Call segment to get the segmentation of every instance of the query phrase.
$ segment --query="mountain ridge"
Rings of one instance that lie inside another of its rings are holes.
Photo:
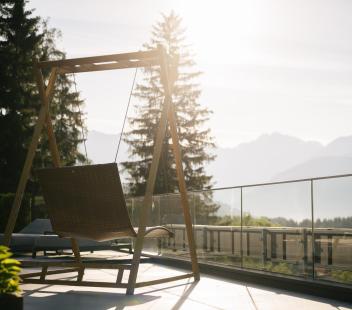
[[[213,151],[216,156],[215,160],[207,164],[206,171],[213,176],[213,187],[228,187],[246,184],[261,183],[273,181],[315,177],[329,175],[352,173],[352,136],[340,137],[325,145],[315,141],[308,141],[275,132],[270,134],[264,134],[251,141],[242,143],[232,148],[218,148]],[[119,139],[119,134],[108,134],[93,130],[88,132],[88,136],[86,141],[88,156],[95,164],[113,162],[114,160]],[[129,160],[128,146],[122,139],[117,159],[118,163]],[[84,147],[80,146],[81,152]]]

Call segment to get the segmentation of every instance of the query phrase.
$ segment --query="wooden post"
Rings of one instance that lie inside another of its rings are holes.
[[[263,228],[262,231],[262,253],[263,267],[265,267],[267,261],[268,251],[267,246],[268,240],[267,236],[268,232],[266,228]]]
[[[51,74],[46,93],[44,88],[44,84],[43,80],[39,89],[39,93],[42,100],[42,104],[32,138],[27,154],[25,162],[15,196],[15,197],[5,232],[3,244],[9,246],[11,238],[18,215],[22,200],[26,185],[29,177],[32,164],[38,144],[39,140],[43,127],[45,120],[46,122],[48,111],[48,102],[54,90],[54,86],[56,78],[56,70],[53,70]],[[38,72],[40,73],[35,61],[34,66],[37,79],[38,77]]]
[[[282,236],[282,256],[283,260],[286,260],[287,258],[287,238],[286,240],[287,236],[286,233],[283,233]]]
[[[302,235],[303,251],[303,255],[304,273],[307,274],[308,274],[308,238],[307,229],[305,228],[303,228]]]
[[[35,74],[40,95],[43,105],[49,107],[50,100],[53,93],[54,87],[54,83],[56,79],[57,74],[57,70],[54,66],[51,73],[48,86],[45,91],[45,86],[43,77],[41,71],[38,67],[35,67]],[[51,120],[50,113],[48,107],[46,117],[46,126],[50,151],[53,161],[54,167],[60,167],[61,163],[60,156]],[[77,263],[81,265],[82,262],[81,260],[79,246],[77,241],[72,238],[71,241],[71,246]],[[78,278],[79,282],[83,276],[83,270],[82,265],[79,271]],[[52,88],[50,90],[49,86]]]
[[[328,265],[332,265],[333,263],[333,251],[332,240],[332,236],[330,233],[327,235],[328,241]]]
[[[140,258],[143,246],[144,238],[148,216],[149,215],[148,210],[152,204],[152,197],[154,190],[155,183],[158,167],[160,157],[162,149],[163,141],[165,134],[167,126],[167,118],[168,112],[171,102],[171,96],[166,94],[164,98],[163,106],[160,119],[158,131],[156,137],[154,149],[152,162],[150,167],[147,181],[146,190],[141,209],[139,215],[139,227],[137,236],[135,244],[134,253],[132,261],[132,267],[130,271],[127,290],[126,293],[129,295],[133,295],[136,282],[140,260]],[[159,48],[159,50],[163,50],[163,48]]]
[[[314,257],[314,263],[317,264],[321,264],[321,254],[322,250],[321,245],[321,234],[314,233],[314,248],[315,252]]]
[[[198,261],[196,252],[196,248],[193,231],[188,198],[182,162],[182,158],[179,140],[178,137],[176,119],[176,113],[172,102],[169,109],[168,118],[169,124],[172,141],[173,151],[175,159],[177,176],[179,185],[179,189],[181,197],[181,201],[187,233],[188,243],[191,257],[192,269],[194,275],[194,279],[197,281],[200,279]],[[165,84],[164,87],[167,96],[170,96],[171,85]],[[161,67],[161,71],[165,71],[165,76],[167,73],[167,69],[165,66],[166,60]],[[172,73],[176,75],[176,71]],[[173,82],[176,77],[174,76]],[[162,57],[165,59],[165,55]]]
[[[234,237],[235,232],[232,227],[231,229],[231,233],[230,231],[231,235],[231,251],[232,255],[235,255],[235,235]]]
[[[184,229],[182,229],[182,248],[185,252],[186,250],[186,230]]]
[[[204,226],[202,230],[203,238],[203,251],[206,252],[208,247],[208,232],[207,232],[208,230],[206,226]]]
[[[183,170],[182,164],[181,153],[178,138],[175,115],[172,103],[171,94],[176,75],[169,77],[169,68],[167,62],[165,50],[162,46],[158,46],[160,58],[160,66],[162,83],[164,87],[164,102],[155,143],[152,162],[149,173],[146,190],[140,215],[139,226],[135,249],[132,261],[132,266],[129,277],[127,292],[129,295],[134,293],[135,285],[139,266],[141,253],[143,245],[145,231],[148,218],[148,209],[152,203],[152,199],[159,161],[161,153],[164,138],[167,126],[167,121],[169,122],[170,130],[173,143],[173,148],[176,164],[176,168],[179,184],[179,188],[181,196],[181,203],[183,210],[187,232],[188,242],[190,250],[193,274],[195,280],[199,280],[199,271],[197,259],[191,219]]]
[[[214,252],[214,231],[212,228],[210,231],[209,229],[210,237],[210,252]]]
[[[218,250],[217,248],[218,252],[221,252],[221,239],[220,235],[221,237],[220,230],[218,230],[217,233],[217,240]]]
[[[270,231],[271,250],[271,259],[276,259],[277,257],[277,233],[274,231]]]
[[[60,158],[52,125],[50,116],[49,107],[49,102],[51,98],[51,94],[53,94],[54,86],[54,82],[56,78],[57,74],[56,68],[53,68],[51,73],[50,80],[53,80],[52,86],[52,90],[49,89],[50,81],[46,90],[45,87],[44,80],[41,71],[38,67],[35,67],[35,75],[39,92],[41,98],[42,104],[48,107],[45,122],[48,136],[48,140],[51,154],[55,168],[60,166]]]

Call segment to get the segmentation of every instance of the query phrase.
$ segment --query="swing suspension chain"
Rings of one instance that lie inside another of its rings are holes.
[[[86,142],[86,138],[84,133],[82,117],[81,112],[80,106],[78,100],[78,94],[76,81],[75,77],[75,73],[73,71],[73,78],[75,91],[77,95],[77,104],[79,115],[80,122],[81,128],[81,132],[84,146],[85,154],[86,163],[88,164],[89,162],[87,151]]]
[[[136,67],[134,74],[133,80],[131,88],[129,95],[129,97],[125,113],[122,127],[118,143],[116,151],[115,156],[114,162],[116,163],[119,150],[122,138],[124,131],[125,124],[126,122],[129,109],[131,100],[133,93],[135,83],[137,74],[138,68]]]
[[[138,68],[136,68],[135,71],[132,84],[131,90],[130,90],[128,102],[125,113],[122,127],[121,132],[118,143],[114,161],[116,163],[119,150],[125,125],[127,118],[128,113],[133,92],[136,79]],[[81,111],[79,104],[77,104],[78,109],[81,128],[81,133],[84,146],[85,155],[86,163],[88,164],[89,162],[86,144],[86,138],[84,132]],[[73,80],[74,84],[75,92],[78,93],[77,89],[77,85],[75,75],[75,73],[73,73]]]

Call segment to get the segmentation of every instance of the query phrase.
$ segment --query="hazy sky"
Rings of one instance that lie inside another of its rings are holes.
[[[253,139],[264,133],[278,132],[299,137],[305,140],[314,140],[327,143],[340,136],[352,135],[352,0],[304,0],[180,1],[139,1],[75,0],[47,1],[31,0],[29,6],[36,9],[36,14],[50,18],[50,26],[62,30],[62,38],[58,45],[67,52],[67,58],[138,50],[149,37],[152,24],[159,20],[161,12],[168,12],[172,9],[183,17],[184,25],[187,29],[187,39],[196,55],[197,65],[204,74],[200,80],[203,91],[200,102],[214,111],[209,124],[219,146],[233,146]],[[119,132],[132,81],[133,71],[121,71],[77,74],[78,87],[86,101],[88,128],[111,133]]]

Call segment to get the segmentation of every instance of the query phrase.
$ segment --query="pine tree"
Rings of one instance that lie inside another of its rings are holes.
[[[56,48],[55,41],[59,35],[58,30],[48,28],[47,23],[39,17],[33,17],[33,11],[26,10],[26,1],[21,0],[2,1],[0,8],[0,102],[0,166],[0,192],[14,192],[16,188],[41,104],[35,80],[33,74],[33,58],[44,60],[63,59],[66,55]],[[63,165],[72,165],[85,159],[78,151],[78,144],[82,142],[81,129],[86,130],[81,120],[80,106],[84,103],[79,99],[79,94],[72,89],[72,78],[60,74],[57,79],[56,85],[50,111]],[[33,169],[51,164],[47,138],[42,135],[34,162]],[[38,192],[38,185],[36,179],[32,176],[26,191],[30,193],[33,199]],[[49,72],[43,71],[44,77],[47,81]]]
[[[61,163],[64,166],[71,166],[77,163],[81,163],[88,160],[84,155],[80,153],[78,147],[83,141],[83,135],[86,136],[87,131],[84,123],[84,119],[81,107],[84,103],[79,97],[79,93],[75,90],[74,83],[75,76],[58,75],[55,85],[55,90],[50,105],[50,109],[53,127],[57,145],[59,150]],[[55,29],[49,29],[46,21],[43,21],[41,27],[43,34],[43,39],[40,45],[39,60],[46,60],[65,59],[65,54],[56,48],[55,41],[61,36],[60,32]],[[52,166],[52,159],[48,140],[46,135],[42,134],[40,142],[33,164],[33,169]],[[30,179],[29,185],[32,202],[35,206],[35,198],[40,192],[38,181],[33,173]],[[50,72],[44,72],[44,76],[47,80]]]
[[[55,90],[50,104],[50,108],[56,140],[60,154],[62,165],[67,166],[86,161],[86,158],[78,151],[78,145],[83,142],[83,135],[86,136],[86,128],[84,124],[84,118],[81,109],[84,103],[79,97],[79,93],[76,91],[74,83],[75,76],[58,75],[55,85]],[[65,54],[56,48],[55,41],[61,36],[60,32],[55,29],[49,29],[46,22],[42,22],[43,35],[43,41],[40,47],[40,60],[46,60],[65,59]],[[38,159],[34,166],[39,167],[47,166],[52,164],[47,137],[43,135],[40,147]],[[48,78],[49,71],[43,74]]]
[[[30,127],[33,113],[38,102],[38,98],[33,80],[32,59],[35,55],[42,39],[42,34],[39,33],[39,17],[31,17],[31,12],[24,9],[25,1],[3,1],[0,7],[0,117],[0,192],[14,192],[18,181],[26,154],[27,143],[31,133]]]
[[[188,46],[185,42],[185,29],[181,26],[182,19],[173,12],[168,15],[162,14],[162,20],[154,26],[150,42],[144,45],[144,49],[155,49],[159,43],[164,45],[171,58],[179,55],[178,77],[175,82],[172,94],[172,98],[177,114],[177,122],[179,130],[179,135],[182,151],[186,184],[188,189],[202,189],[211,187],[211,176],[207,175],[204,168],[204,163],[213,160],[214,156],[210,152],[214,145],[213,139],[208,128],[204,128],[211,112],[199,103],[199,99],[201,92],[197,79],[201,73],[195,69],[195,64]],[[144,195],[147,177],[152,158],[153,148],[160,117],[163,99],[163,88],[160,82],[160,69],[156,67],[148,67],[143,70],[144,78],[142,83],[137,84],[134,96],[138,98],[138,103],[135,107],[136,116],[129,119],[131,130],[124,135],[124,140],[129,146],[130,152],[134,160],[122,163],[124,168],[128,173],[128,182],[131,195]],[[168,129],[163,144],[154,193],[168,193],[175,192],[178,187],[170,134]]]

